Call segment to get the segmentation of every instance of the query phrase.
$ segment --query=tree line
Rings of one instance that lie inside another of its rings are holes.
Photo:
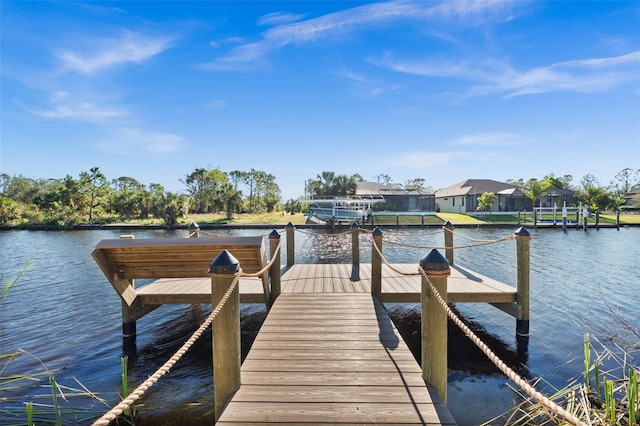
[[[145,185],[131,177],[125,176],[109,180],[97,166],[81,173],[77,178],[68,175],[61,179],[38,179],[0,174],[0,224],[47,224],[65,226],[87,223],[132,220],[161,219],[165,224],[172,225],[189,213],[215,213],[223,211],[229,220],[234,212],[272,212],[280,206],[280,191],[274,176],[266,172],[253,169],[246,171],[235,170],[228,173],[218,169],[196,168],[179,181],[185,185],[185,193],[168,192],[162,185],[155,183]]]
[[[178,219],[190,213],[225,213],[229,220],[235,212],[259,213],[276,211],[280,208],[281,192],[272,174],[254,169],[247,171],[236,170],[225,172],[218,168],[196,168],[179,181],[185,186],[184,194],[167,191],[162,185],[155,183],[145,185],[133,178],[125,176],[110,180],[96,166],[87,171],[81,172],[77,178],[68,175],[61,179],[38,179],[0,174],[0,224],[51,224],[61,226],[89,223],[157,218],[169,225],[177,223]],[[506,180],[519,188],[535,203],[553,188],[574,190],[577,201],[587,204],[594,210],[619,210],[625,203],[625,195],[634,190],[640,190],[640,170],[625,168],[620,171],[608,185],[604,185],[592,174],[585,175],[576,186],[571,175],[556,176],[552,174],[539,178]],[[345,195],[355,195],[358,183],[366,180],[359,174],[341,175],[331,171],[324,171],[305,182],[305,197]],[[388,174],[378,174],[373,179],[379,183],[392,188],[425,192],[435,192],[423,178],[409,179],[402,184],[395,183]],[[293,213],[303,209],[299,199],[290,199],[283,205],[287,211]],[[489,194],[483,198],[483,203],[490,205],[492,201]]]

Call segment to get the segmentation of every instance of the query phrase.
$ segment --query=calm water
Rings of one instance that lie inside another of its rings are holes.
[[[71,407],[76,414],[65,417],[65,423],[89,423],[76,413],[81,409],[90,411],[87,416],[102,414],[119,400],[122,347],[120,301],[90,255],[100,239],[120,237],[121,231],[1,231],[0,236],[0,284],[4,284],[28,265],[27,269],[1,305],[0,337],[1,354],[22,351],[8,362],[0,360],[1,389],[0,404],[0,424],[20,424],[26,421],[24,414],[14,415],[27,402],[50,405],[52,400],[48,376],[53,373],[67,400],[58,400],[61,407]],[[526,360],[528,368],[554,386],[562,387],[582,372],[582,342],[585,333],[590,333],[606,344],[615,343],[631,355],[631,363],[639,364],[640,338],[632,331],[640,329],[640,227],[583,231],[531,230],[531,333]],[[172,424],[175,413],[188,413],[191,424],[211,424],[211,335],[206,334],[169,373],[147,392],[138,405],[145,424]],[[206,317],[210,310],[208,306],[164,306],[138,321],[138,336],[135,353],[128,361],[132,389],[162,365]],[[519,400],[502,375],[484,373],[472,367],[450,371],[449,407],[461,424],[478,424],[506,411]],[[510,284],[515,284],[515,242],[455,251],[455,263]],[[296,263],[350,262],[351,248],[349,234],[326,238],[296,232]],[[511,352],[516,353],[515,319],[489,306],[465,304],[457,306],[466,317],[481,324]],[[426,230],[384,229],[385,240],[404,242],[422,246],[443,246],[443,235],[426,235]],[[391,262],[418,262],[429,251],[384,244],[384,256]],[[243,340],[250,342],[264,315],[262,307],[243,306]],[[480,239],[495,239],[513,234],[515,229],[456,229],[457,234]],[[186,231],[134,231],[136,238],[168,236],[185,237]],[[391,305],[395,316],[413,318],[419,310],[413,305]],[[361,262],[369,263],[371,248],[368,237],[361,238]],[[235,230],[215,234],[266,235],[266,230]],[[9,385],[5,380],[12,375],[34,375],[31,379]],[[80,395],[83,386],[106,402]],[[456,235],[455,245],[469,244]],[[308,250],[319,245],[324,248],[320,251]],[[467,351],[461,346],[450,351]]]

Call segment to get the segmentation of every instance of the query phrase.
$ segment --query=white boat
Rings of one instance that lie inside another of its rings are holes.
[[[373,210],[373,205],[386,202],[384,197],[341,197],[317,198],[301,201],[309,206],[309,213],[307,213],[307,218],[313,220],[327,221],[331,220],[336,221],[357,221],[362,219],[366,220],[371,214]]]

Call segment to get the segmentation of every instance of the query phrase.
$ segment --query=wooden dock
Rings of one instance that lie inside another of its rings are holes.
[[[216,419],[222,425],[271,423],[285,425],[306,423],[327,424],[456,424],[446,405],[446,313],[433,305],[435,297],[423,295],[423,281],[418,264],[383,264],[379,255],[370,265],[359,263],[357,229],[353,229],[353,264],[295,264],[293,229],[287,228],[287,266],[280,266],[279,235],[275,230],[269,237],[270,250],[276,257],[267,265],[262,237],[243,237],[207,239],[102,240],[92,255],[122,300],[123,318],[123,339],[135,339],[135,321],[163,304],[216,304],[223,293],[211,295],[229,285],[240,269],[256,278],[240,274],[238,285],[214,324],[214,392]],[[517,285],[513,287],[452,263],[434,250],[424,259],[425,269],[446,267],[446,275],[430,272],[447,303],[480,302],[489,303],[516,317],[518,326],[528,334],[528,245],[516,245],[519,259]],[[421,303],[423,318],[429,312],[427,330],[422,332],[422,369],[414,358],[383,307],[383,303]],[[269,312],[244,362],[240,366],[239,344],[239,303],[258,303],[267,305]],[[138,288],[133,281],[140,278],[158,278]],[[373,247],[380,248],[381,234],[373,232]],[[516,233],[520,240],[528,243],[529,233],[520,234]],[[221,253],[209,266],[207,259]],[[452,247],[452,240],[445,238],[446,247]]]
[[[363,292],[351,293],[290,293],[281,294],[272,307],[241,368],[241,385],[216,423],[220,425],[245,424],[387,424],[454,425],[455,421],[434,390],[425,385],[420,368],[381,304],[370,295]]]
[[[282,293],[371,293],[371,264],[363,264],[355,266],[350,264],[297,264],[283,268],[281,282]],[[507,304],[516,302],[516,288],[505,284],[460,266],[451,265],[451,274],[448,278],[448,303],[469,302],[483,302],[495,304]],[[141,302],[146,305],[188,303],[211,303],[211,280],[207,278],[167,278],[157,280],[136,290]],[[382,303],[420,303],[421,277],[416,275],[401,275],[386,265],[382,265]],[[264,294],[261,280],[256,278],[240,278],[240,303],[264,303]],[[418,270],[418,264],[393,264],[392,267],[407,273],[412,273]]]

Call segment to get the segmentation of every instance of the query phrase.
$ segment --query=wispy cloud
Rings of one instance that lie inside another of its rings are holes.
[[[203,65],[207,68],[214,70],[238,70],[267,65],[270,54],[286,46],[306,44],[325,39],[334,39],[361,30],[368,30],[375,27],[409,20],[414,22],[442,19],[468,18],[509,20],[510,2],[498,1],[475,1],[434,3],[402,1],[382,2],[364,5],[298,22],[278,25],[264,32],[259,40],[236,47],[227,54]]]
[[[64,70],[88,75],[128,63],[141,63],[169,48],[172,42],[172,38],[162,37],[148,37],[128,31],[125,31],[119,38],[84,39],[82,51],[75,51],[64,49],[56,49],[53,54],[61,61]]]
[[[304,18],[307,14],[296,14],[284,12],[276,12],[265,15],[261,17],[257,20],[258,25],[279,25],[286,24],[299,21]]]
[[[472,146],[493,147],[516,146],[525,143],[527,139],[518,134],[507,132],[488,132],[484,133],[478,133],[462,135],[452,142],[456,145]]]
[[[549,92],[566,91],[589,93],[606,91],[639,78],[636,67],[640,64],[640,51],[635,51],[627,54],[618,56],[566,61],[522,71],[517,70],[507,62],[496,61],[474,62],[463,61],[450,63],[435,60],[419,61],[407,61],[397,60],[388,55],[376,63],[380,66],[398,72],[428,77],[435,77],[464,80],[474,83],[469,89],[469,95],[477,96],[503,92],[508,97]]]
[[[65,91],[57,91],[49,96],[48,103],[50,104],[45,108],[37,108],[23,107],[28,111],[34,115],[46,118],[59,119],[67,119],[77,121],[82,121],[96,123],[103,123],[111,119],[125,116],[129,114],[125,109],[118,107],[103,106],[96,102],[84,99],[78,99],[71,94]]]
[[[123,155],[164,154],[172,153],[180,150],[185,140],[180,136],[172,133],[160,132],[152,132],[135,128],[121,128],[111,137],[101,141],[98,145],[101,149],[105,151]]]

